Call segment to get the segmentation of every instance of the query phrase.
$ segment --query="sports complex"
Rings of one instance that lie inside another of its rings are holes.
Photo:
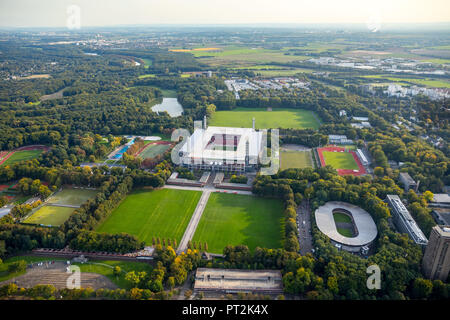
[[[367,254],[371,245],[377,236],[377,228],[375,223],[369,213],[357,206],[343,202],[333,201],[326,203],[315,211],[315,220],[318,228],[323,233],[339,248],[350,252]]]
[[[30,146],[26,146],[10,151],[0,151],[0,165],[10,165],[20,161],[31,160],[37,158],[44,152],[49,150],[50,148],[46,146],[40,145],[34,145]]]
[[[320,166],[324,166],[329,165],[336,169],[339,175],[353,175],[357,176],[367,174],[366,170],[363,165],[361,160],[356,152],[352,150],[348,150],[346,147],[328,146],[330,147],[317,148],[316,150],[320,165]]]

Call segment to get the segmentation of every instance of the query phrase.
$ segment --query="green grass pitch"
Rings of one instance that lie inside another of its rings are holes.
[[[97,190],[79,189],[64,189],[61,191],[56,193],[48,199],[47,203],[54,204],[59,204],[79,206],[85,202],[89,199],[94,198],[97,193]]]
[[[255,118],[256,122],[256,129],[283,128],[306,128],[319,129],[320,124],[312,111],[300,109],[272,109],[272,111],[268,111],[264,108],[237,108],[230,111],[219,111],[215,112],[210,121],[210,126],[241,127],[252,128],[252,118]]]
[[[52,206],[45,205],[39,209],[33,214],[22,222],[28,224],[39,224],[55,226],[59,226],[65,222],[73,212],[74,212],[75,208]]]
[[[353,233],[348,229],[344,228],[340,228],[338,227],[337,229],[338,233],[346,237],[350,237],[348,238],[354,237]]]
[[[111,214],[99,227],[96,231],[114,234],[124,232],[137,236],[142,241],[146,242],[146,244],[151,245],[153,237],[160,237],[161,239],[176,239],[179,244],[182,237],[200,198],[201,192],[197,191],[166,189],[160,189],[151,191],[141,190],[132,192]]]
[[[158,155],[161,154],[163,154],[168,148],[169,150],[170,145],[158,144],[152,144],[154,145],[150,145],[144,149],[144,151],[138,156],[143,159],[149,158],[153,158]]]
[[[281,170],[284,170],[290,168],[302,168],[313,167],[313,166],[311,158],[311,152],[309,151],[295,151],[287,150],[285,151],[281,151],[280,155],[281,159],[280,160]]]
[[[347,215],[343,213],[337,212],[335,213],[333,213],[333,215],[335,222],[350,223],[351,225],[352,221],[351,218]]]
[[[359,168],[351,153],[345,152],[334,152],[324,151],[323,154],[326,165],[331,165],[334,169],[339,169],[358,170]]]
[[[202,243],[207,242],[208,246],[208,252],[221,254],[227,245],[246,245],[252,250],[257,247],[278,248],[282,247],[283,219],[283,206],[281,200],[260,198],[245,195],[218,193],[212,193],[209,199],[193,238],[194,242],[199,241]]]
[[[18,162],[22,161],[31,160],[39,157],[43,150],[23,150],[25,151],[21,151],[13,152],[15,153],[2,164],[3,165],[11,165]]]

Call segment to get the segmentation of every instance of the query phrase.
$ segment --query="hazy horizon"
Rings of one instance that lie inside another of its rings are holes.
[[[341,1],[323,0],[280,0],[275,3],[271,0],[247,1],[230,0],[226,2],[217,0],[146,0],[131,0],[127,1],[113,0],[99,0],[95,1],[81,0],[1,0],[0,5],[0,28],[19,27],[30,28],[39,27],[58,28],[66,26],[70,13],[67,9],[72,5],[76,5],[80,10],[80,21],[81,27],[184,25],[242,25],[279,24],[283,25],[334,24],[374,24],[378,25],[391,24],[427,24],[450,23],[450,3],[446,0],[398,0],[394,1],[384,0],[377,1],[359,0],[345,0]]]

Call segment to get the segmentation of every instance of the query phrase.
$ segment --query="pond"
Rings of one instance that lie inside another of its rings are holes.
[[[157,112],[166,112],[172,117],[176,117],[181,116],[183,112],[183,108],[181,104],[178,102],[177,98],[163,98],[162,104],[158,104],[152,107],[152,111]]]

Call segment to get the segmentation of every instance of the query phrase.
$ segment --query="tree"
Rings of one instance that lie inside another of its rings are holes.
[[[185,298],[188,299],[190,298],[192,294],[192,290],[186,290],[184,294]]]
[[[426,299],[431,294],[433,287],[431,280],[420,278],[416,278],[413,283],[412,290],[412,297],[418,299]]]
[[[13,273],[24,272],[25,271],[27,266],[26,261],[22,260],[20,260],[15,262],[14,262],[8,265],[8,271],[9,273]]]
[[[379,177],[382,177],[384,174],[384,168],[382,167],[375,167],[374,170],[374,174]]]
[[[121,272],[121,270],[120,266],[115,266],[113,270],[113,274],[116,278],[120,276]]]

